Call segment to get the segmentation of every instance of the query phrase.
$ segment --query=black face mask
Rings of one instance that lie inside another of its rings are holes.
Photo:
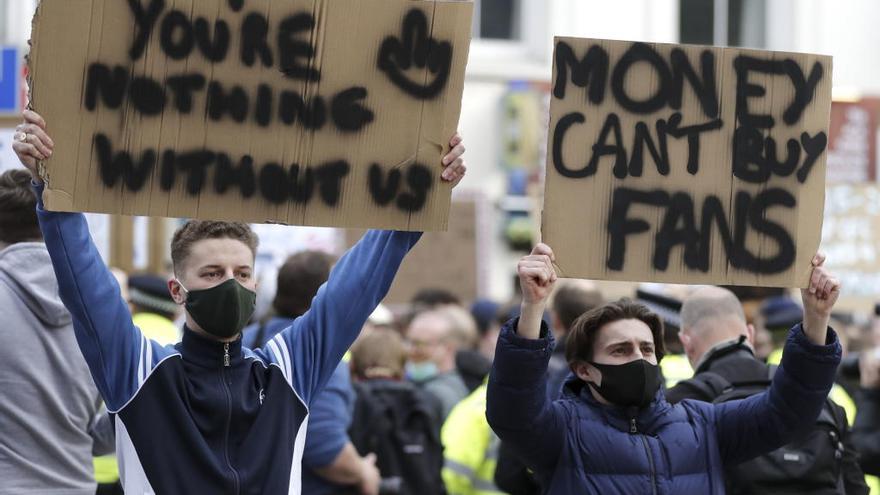
[[[244,328],[255,310],[256,293],[246,288],[234,279],[230,279],[209,289],[188,291],[181,285],[187,293],[185,307],[189,314],[201,328],[211,335],[221,338],[228,338],[234,336]]]
[[[642,408],[650,404],[660,386],[660,380],[659,367],[643,359],[637,359],[624,364],[616,365],[589,363],[600,371],[602,375],[601,386],[596,386],[593,382],[588,382],[591,387],[612,404],[619,406]]]

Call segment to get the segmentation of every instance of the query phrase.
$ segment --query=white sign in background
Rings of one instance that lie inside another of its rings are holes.
[[[110,221],[108,215],[100,214],[86,214],[86,219],[89,225],[89,229],[96,246],[103,260],[109,260],[110,242]],[[13,137],[16,130],[5,128],[0,130],[0,174],[11,169],[23,167],[12,149]]]
[[[22,167],[22,166],[12,148],[13,139],[15,131],[14,129],[5,129],[0,129],[0,173],[9,169]]]

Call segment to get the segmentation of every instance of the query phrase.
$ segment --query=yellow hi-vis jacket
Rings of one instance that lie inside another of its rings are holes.
[[[502,495],[493,482],[500,440],[491,429],[486,419],[486,382],[452,409],[441,430],[441,440],[444,447],[444,466],[442,472],[442,477],[449,495]]]

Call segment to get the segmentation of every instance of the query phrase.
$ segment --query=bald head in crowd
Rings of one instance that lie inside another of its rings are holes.
[[[410,358],[412,362],[420,363],[429,361],[435,363],[439,373],[446,373],[455,370],[455,354],[462,346],[464,333],[459,326],[459,322],[452,313],[443,309],[435,309],[421,312],[413,319],[408,328],[406,336],[411,345]]]
[[[747,323],[741,302],[731,291],[718,287],[705,287],[698,289],[685,299],[681,311],[681,319],[682,329],[679,336],[692,367],[696,369],[701,358],[714,346],[744,337],[750,346],[754,344],[754,328]]]

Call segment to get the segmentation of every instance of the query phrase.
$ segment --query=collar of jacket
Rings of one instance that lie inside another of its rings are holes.
[[[242,350],[242,340],[240,336],[234,341],[226,343],[205,337],[193,331],[185,325],[180,348],[181,354],[184,360],[206,368],[223,368],[227,351],[229,356],[229,366],[233,367],[243,361]]]
[[[730,354],[740,351],[747,351],[754,358],[754,351],[746,339],[746,335],[742,335],[737,338],[720,342],[709,349],[700,359],[697,364],[696,369],[694,374],[707,371],[710,367],[713,361]]]
[[[584,382],[572,374],[566,383],[564,389],[563,396],[581,403],[600,414],[604,419],[606,423],[623,432],[631,432],[632,418],[636,418],[636,425],[639,433],[650,434],[654,433],[671,420],[669,413],[672,407],[666,400],[662,385],[658,390],[653,401],[647,406],[643,408],[614,406],[601,404],[593,397],[590,387]]]

